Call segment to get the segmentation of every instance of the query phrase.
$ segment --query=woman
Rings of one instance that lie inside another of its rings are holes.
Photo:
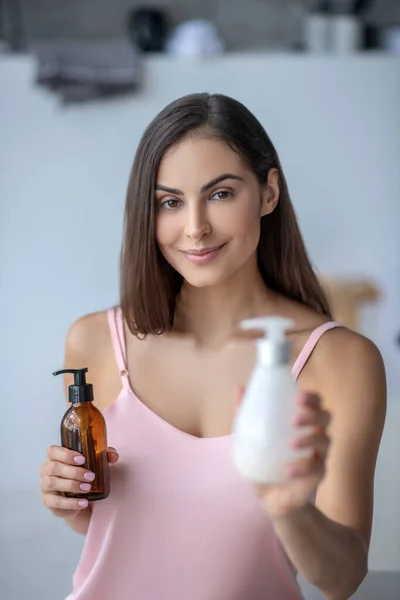
[[[88,506],[88,502],[64,497],[63,491],[88,492],[92,478],[78,453],[59,447],[50,447],[40,480],[44,504],[87,538],[69,599],[82,600],[170,599],[175,600],[293,600],[301,598],[296,572],[318,587],[328,600],[347,598],[354,593],[366,574],[373,508],[374,470],[385,417],[385,375],[380,353],[370,341],[332,321],[329,308],[308,259],[296,221],[278,155],[260,123],[241,103],[221,95],[195,94],[180,99],[165,108],[147,128],[138,148],[128,187],[121,266],[121,307],[82,317],[70,328],[66,343],[66,368],[88,367],[98,406],[104,411],[110,443],[109,459],[113,466],[110,498]],[[313,457],[288,465],[289,483],[256,487],[238,475],[232,463],[229,434],[240,394],[254,366],[254,341],[235,336],[239,320],[262,315],[281,315],[292,319],[293,373],[299,384],[298,411],[293,431],[293,446],[308,445]],[[303,426],[312,428],[306,438],[301,436]]]

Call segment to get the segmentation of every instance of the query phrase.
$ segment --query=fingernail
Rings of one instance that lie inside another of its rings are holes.
[[[292,478],[292,477],[296,477],[299,473],[299,470],[295,467],[288,467],[287,470],[287,475]]]
[[[88,505],[88,500],[84,499],[78,501],[78,506],[83,507],[87,507]]]
[[[88,481],[93,481],[95,477],[95,474],[91,472],[87,472],[84,474],[84,478]]]
[[[74,462],[79,465],[81,465],[85,462],[85,458],[82,456],[75,456],[74,458]]]
[[[91,487],[91,484],[89,483],[81,483],[80,485],[80,489],[86,492],[90,491]]]

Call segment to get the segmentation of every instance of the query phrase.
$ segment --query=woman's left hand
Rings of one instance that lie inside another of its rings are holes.
[[[281,484],[255,485],[257,493],[271,518],[280,518],[298,510],[309,504],[315,496],[319,484],[324,477],[326,460],[330,442],[327,431],[330,420],[330,414],[321,408],[321,398],[315,394],[300,392],[297,398],[298,410],[294,418],[293,427],[294,435],[290,445],[295,449],[306,449],[310,451],[309,457],[300,459],[291,464],[287,465],[288,480]],[[301,429],[307,427],[307,435]]]

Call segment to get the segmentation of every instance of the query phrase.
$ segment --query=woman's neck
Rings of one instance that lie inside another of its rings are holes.
[[[185,281],[176,302],[175,321],[173,331],[189,335],[194,338],[197,344],[203,346],[221,346],[230,338],[241,320],[267,314],[273,314],[279,302],[279,296],[274,292],[268,290],[256,265],[254,269],[247,267],[219,285],[199,288],[193,287]]]

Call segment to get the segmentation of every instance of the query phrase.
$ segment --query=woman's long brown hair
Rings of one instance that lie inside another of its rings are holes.
[[[258,250],[258,266],[266,285],[287,297],[300,302],[331,318],[329,305],[309,260],[297,222],[284,174],[276,151],[264,128],[249,110],[236,100],[219,94],[210,95],[205,93],[185,96],[173,102],[158,114],[145,131],[138,147],[129,181],[126,202],[120,270],[120,301],[124,317],[130,330],[134,335],[159,334],[171,329],[174,319],[176,297],[182,284],[182,277],[166,261],[158,248],[155,237],[155,187],[160,161],[168,149],[189,135],[198,132],[223,141],[239,154],[256,176],[261,185],[265,184],[269,169],[275,168],[279,171],[280,187],[280,197],[276,210],[261,219],[261,229]]]

